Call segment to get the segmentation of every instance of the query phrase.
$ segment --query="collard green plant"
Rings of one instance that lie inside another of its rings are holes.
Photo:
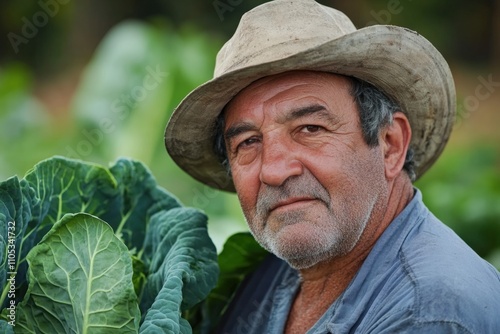
[[[206,231],[206,216],[197,210],[184,207],[166,191],[158,186],[148,170],[140,163],[124,159],[119,160],[108,169],[97,165],[56,157],[37,164],[22,180],[14,176],[0,184],[0,303],[2,310],[0,321],[0,331],[10,333],[65,333],[191,333],[191,325],[182,316],[207,296],[217,281],[218,268],[215,248]]]

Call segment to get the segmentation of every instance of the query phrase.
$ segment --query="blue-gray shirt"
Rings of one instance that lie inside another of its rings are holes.
[[[437,219],[423,204],[421,194],[417,189],[414,198],[384,232],[343,294],[335,301],[310,330],[307,334],[339,333],[457,333],[500,334],[500,274],[495,268],[482,259],[451,230]],[[223,334],[276,334],[283,333],[288,315],[295,295],[299,287],[299,273],[272,255],[242,285],[222,320],[217,332]]]

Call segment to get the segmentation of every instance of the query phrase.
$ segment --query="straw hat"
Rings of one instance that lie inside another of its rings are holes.
[[[418,33],[402,27],[382,25],[370,26],[357,30],[349,19],[341,12],[309,0],[277,0],[263,4],[244,14],[234,35],[222,48],[217,56],[214,78],[191,92],[174,111],[165,131],[165,145],[173,160],[192,177],[212,187],[234,192],[233,183],[213,152],[214,121],[226,104],[241,90],[256,80],[266,76],[293,70],[306,70],[323,71],[356,77],[377,87],[399,104],[409,119],[412,130],[411,144],[415,151],[416,177],[420,176],[431,166],[441,153],[448,139],[454,122],[456,97],[452,76],[446,61],[433,45]]]

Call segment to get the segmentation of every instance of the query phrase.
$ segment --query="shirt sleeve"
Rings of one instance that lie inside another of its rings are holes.
[[[380,318],[377,322],[372,325],[367,327],[367,331],[362,333],[393,334],[397,333],[414,334],[472,334],[473,332],[460,323],[455,321],[439,320],[426,320],[416,319],[410,311],[403,311],[399,312],[395,312],[385,317]]]

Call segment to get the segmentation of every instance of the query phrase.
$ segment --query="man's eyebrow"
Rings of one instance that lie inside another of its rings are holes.
[[[314,104],[308,106],[302,107],[295,109],[283,116],[283,118],[279,121],[285,122],[294,120],[308,115],[315,114],[329,121],[329,122],[336,123],[338,120],[336,116],[329,112],[327,110],[325,107],[319,104]]]
[[[225,141],[229,143],[231,139],[235,137],[244,132],[257,130],[257,128],[254,124],[246,122],[242,122],[233,125],[228,128],[224,133],[224,137]]]

